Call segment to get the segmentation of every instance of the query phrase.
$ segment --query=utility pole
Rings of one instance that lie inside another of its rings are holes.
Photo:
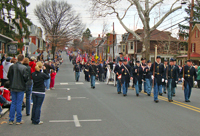
[[[115,57],[114,47],[115,41],[115,36],[114,25],[114,21],[113,23],[113,60]]]
[[[191,39],[192,33],[193,19],[193,11],[194,13],[193,9],[194,5],[194,0],[192,0],[191,7],[190,19],[190,23],[189,34],[188,49],[188,54],[187,59],[190,59],[191,47]]]

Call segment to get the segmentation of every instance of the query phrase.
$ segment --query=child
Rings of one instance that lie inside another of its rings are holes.
[[[54,88],[55,80],[56,72],[53,70],[51,72],[51,76],[50,89],[56,89]]]

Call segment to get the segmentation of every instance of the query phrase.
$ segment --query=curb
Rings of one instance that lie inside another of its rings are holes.
[[[2,118],[9,110],[9,108],[4,108],[1,113],[0,118]]]

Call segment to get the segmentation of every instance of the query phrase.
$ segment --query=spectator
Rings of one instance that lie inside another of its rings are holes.
[[[3,66],[0,60],[0,79],[3,79]]]
[[[50,70],[53,69],[47,60],[44,65],[46,68],[48,74],[50,77]],[[51,90],[49,89],[50,87],[50,79],[48,79],[44,81],[45,86],[47,90]]]
[[[8,82],[8,80],[7,76],[8,72],[9,69],[12,64],[11,62],[11,58],[9,57],[7,57],[5,61],[2,63],[3,67],[3,78],[1,82],[1,86],[4,86],[4,84],[7,80]]]
[[[40,117],[42,104],[44,100],[45,96],[45,91],[44,80],[46,80],[50,78],[50,77],[47,71],[45,65],[44,68],[42,64],[41,62],[37,62],[37,66],[35,67],[35,71],[36,72],[32,73],[33,83],[33,92],[32,90],[33,102],[32,115],[31,119],[33,124],[37,125],[44,124],[42,123],[44,122],[40,121]],[[41,72],[42,68],[43,67],[43,73]]]
[[[51,71],[51,76],[50,89],[56,89],[54,87],[56,74],[56,71],[52,70]]]
[[[22,104],[24,96],[24,92],[26,89],[26,82],[28,81],[28,77],[27,70],[26,66],[22,65],[23,59],[24,61],[24,57],[21,53],[19,56],[18,54],[18,62],[11,66],[10,67],[7,75],[10,82],[10,87],[11,91],[12,101],[10,109],[9,119],[9,123],[11,126],[14,122],[15,115],[15,111],[17,112],[16,117],[16,124],[19,125],[24,123],[22,119],[22,112],[21,114],[22,108]]]
[[[16,59],[14,58],[12,58],[11,61],[11,63],[15,64],[16,63]]]
[[[33,55],[30,60],[29,65],[31,68],[31,75],[34,71],[35,73],[36,60],[36,59]]]
[[[30,109],[31,99],[30,99],[32,92],[32,87],[31,72],[31,67],[29,65],[29,59],[27,58],[25,58],[23,64],[24,65],[27,67],[28,81],[26,83],[26,92],[25,90],[26,96],[26,115],[29,116],[30,114]]]
[[[200,65],[198,68],[197,76],[198,88],[200,88]]]

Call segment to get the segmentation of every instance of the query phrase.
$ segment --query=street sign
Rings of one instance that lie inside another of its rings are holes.
[[[8,51],[8,53],[13,54],[17,54],[18,45],[16,44],[9,44],[11,45],[7,45]]]

